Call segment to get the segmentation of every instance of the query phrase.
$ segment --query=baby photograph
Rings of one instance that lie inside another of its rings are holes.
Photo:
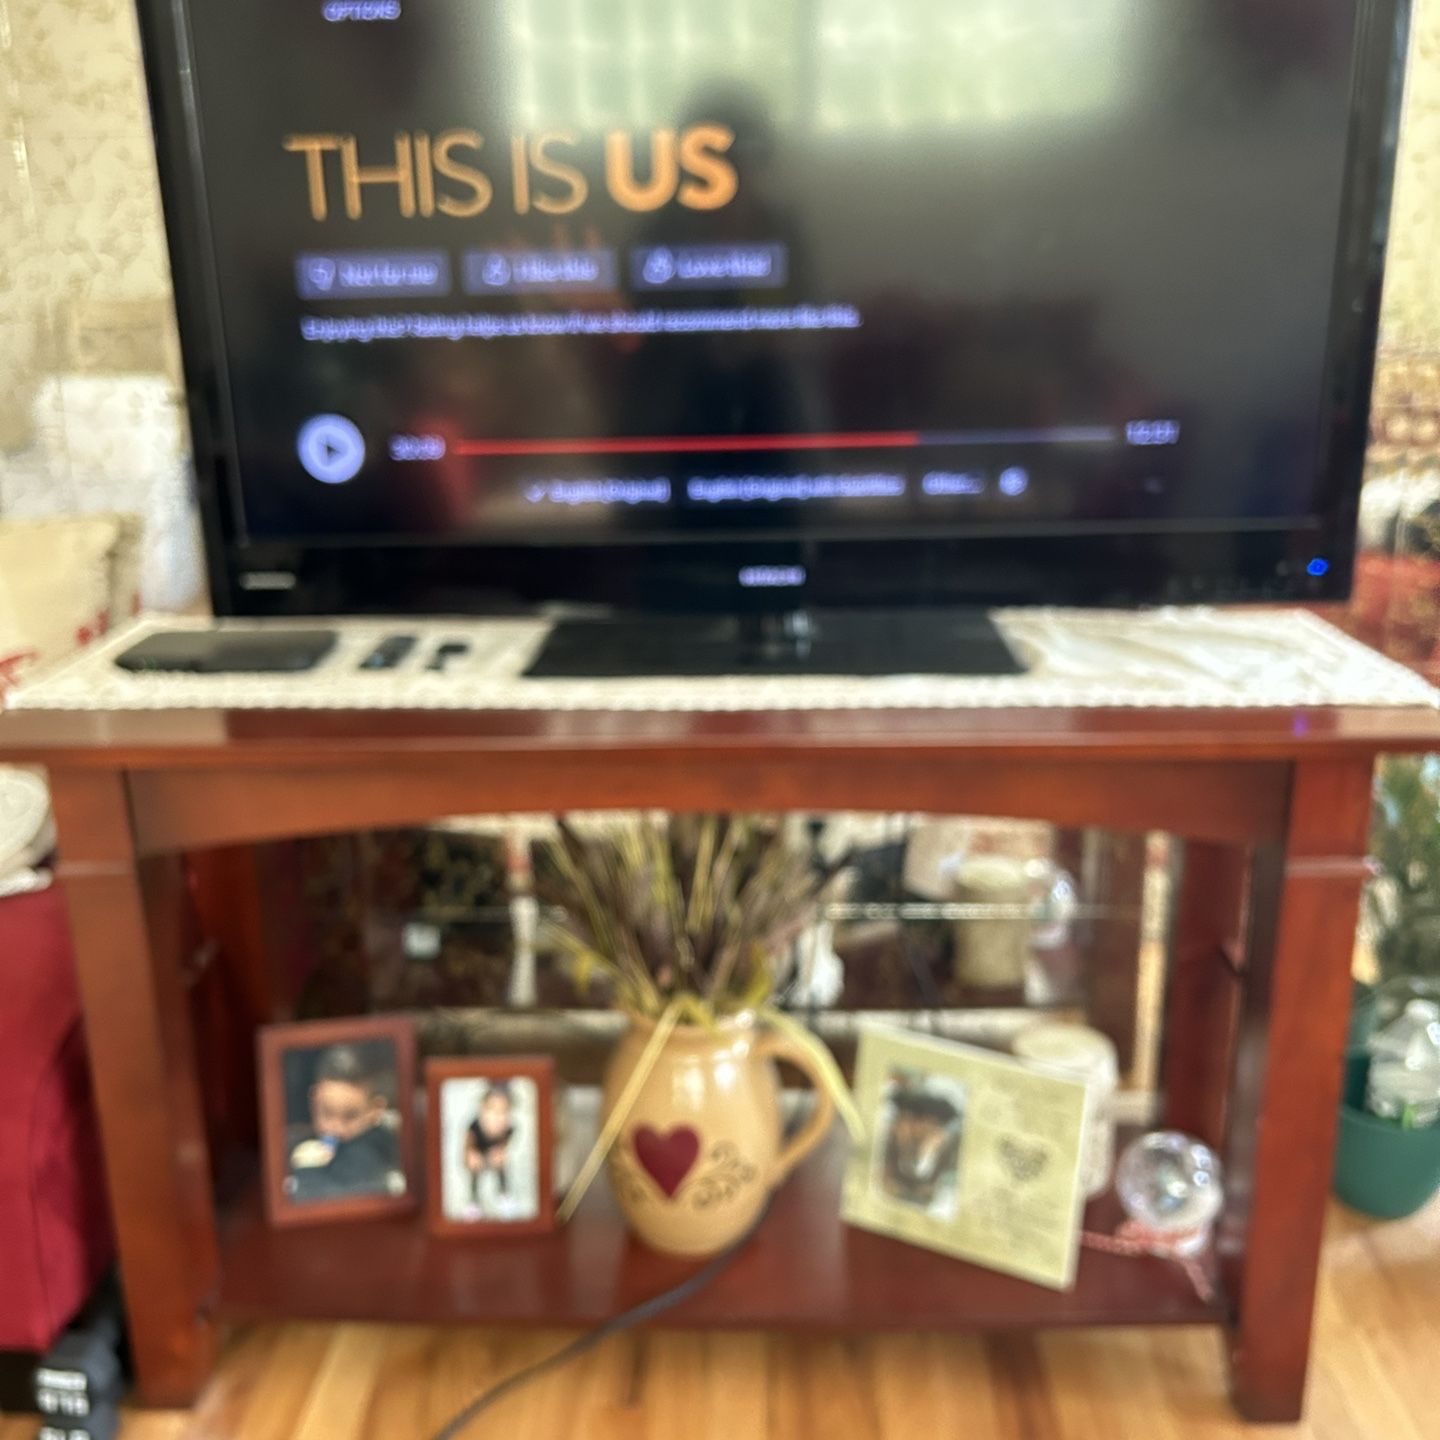
[[[268,1162],[272,1177],[270,1196],[273,1217],[282,1220],[374,1213],[415,1202],[408,1161],[411,1094],[413,1087],[413,1038],[391,1021],[353,1021],[272,1028],[264,1038]]]
[[[430,1068],[432,1185],[438,1184],[438,1194],[431,1197],[432,1211],[446,1228],[538,1227],[548,1223],[552,1203],[548,1192],[550,1168],[544,1148],[550,1143],[550,1089],[547,1076],[524,1061],[487,1060],[472,1063],[456,1062]]]
[[[952,1219],[956,1210],[966,1102],[965,1086],[950,1078],[910,1069],[892,1069],[883,1092],[872,1183],[885,1200],[920,1210],[933,1219]]]

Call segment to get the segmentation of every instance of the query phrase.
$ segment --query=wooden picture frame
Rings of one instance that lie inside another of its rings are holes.
[[[262,1109],[262,1161],[266,1214],[270,1225],[286,1226],[414,1213],[419,1204],[415,1122],[416,1041],[413,1021],[399,1016],[352,1018],[266,1026],[257,1037]],[[372,1095],[387,1101],[385,1111],[355,1135],[338,1140],[316,1136],[314,1070],[327,1062],[340,1073],[334,1078],[340,1104],[353,1112],[358,1103],[345,1094],[364,1082],[376,1085]],[[320,1156],[325,1148],[353,1157],[346,1180],[329,1184],[328,1162],[295,1163],[301,1151]],[[393,1145],[380,1141],[362,1150],[345,1151],[342,1147],[383,1131],[393,1136]],[[375,1169],[375,1189],[361,1188],[350,1193],[329,1193],[347,1188],[369,1168]],[[296,1097],[302,1086],[310,1109],[302,1112]],[[374,1082],[364,1081],[366,1063],[376,1065]],[[303,1188],[314,1188],[314,1198],[300,1198]]]
[[[503,1057],[432,1059],[425,1066],[427,1101],[426,1172],[427,1216],[431,1232],[442,1237],[492,1238],[519,1237],[547,1232],[554,1228],[554,1106],[555,1102],[554,1063],[550,1057]],[[512,1090],[505,1103],[516,1107],[516,1124],[533,1125],[533,1135],[522,1152],[533,1159],[533,1172],[527,1169],[518,1177],[506,1170],[503,1197],[493,1194],[483,1202],[479,1191],[485,1177],[473,1178],[464,1155],[469,1153],[467,1115],[477,1121],[485,1086],[510,1081]],[[473,1216],[464,1214],[456,1193],[467,1183],[473,1186]],[[518,1212],[510,1219],[497,1212],[487,1217],[482,1206],[489,1203],[498,1211],[502,1200]]]

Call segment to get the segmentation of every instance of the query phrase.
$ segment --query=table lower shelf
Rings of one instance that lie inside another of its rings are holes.
[[[435,1238],[421,1216],[276,1229],[267,1226],[256,1187],[221,1216],[221,1314],[243,1320],[287,1318],[561,1326],[592,1326],[672,1286],[697,1267],[650,1251],[631,1237],[602,1178],[569,1224],[549,1235],[512,1240]],[[667,1314],[664,1323],[674,1328],[739,1328],[828,1331],[985,1329],[1215,1323],[1225,1318],[1224,1296],[1202,1301],[1178,1266],[1152,1258],[1128,1258],[1082,1249],[1075,1287],[1064,1294],[848,1226],[839,1219],[840,1182],[847,1147],[838,1126],[828,1141],[777,1196],[769,1216],[749,1246],[706,1290]],[[1115,1200],[1107,1195],[1090,1206],[1086,1227],[1109,1232],[1120,1217]]]

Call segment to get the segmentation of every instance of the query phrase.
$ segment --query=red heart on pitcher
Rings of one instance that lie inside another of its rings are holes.
[[[632,1133],[632,1142],[637,1160],[668,1198],[673,1197],[693,1167],[700,1153],[700,1137],[695,1130],[687,1126],[678,1126],[663,1134],[648,1126],[642,1126]]]

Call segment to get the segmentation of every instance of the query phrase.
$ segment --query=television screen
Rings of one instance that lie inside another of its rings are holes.
[[[228,547],[235,553],[447,542],[521,554],[621,547],[633,558],[698,544],[764,581],[804,573],[780,562],[883,545],[887,565],[937,543],[1129,537],[1226,537],[1208,566],[1237,569],[1236,537],[1288,537],[1264,550],[1268,575],[1343,573],[1358,470],[1375,235],[1396,47],[1396,5],[1345,0],[418,0],[250,0],[250,4],[186,4],[172,69],[183,76],[189,161],[175,248],[205,272],[189,327],[207,377]]]

